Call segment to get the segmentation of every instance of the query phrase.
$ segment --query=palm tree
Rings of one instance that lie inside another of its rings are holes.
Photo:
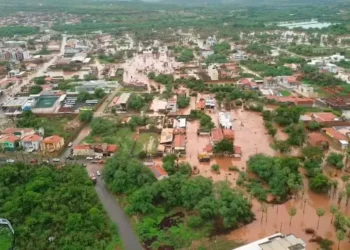
[[[334,215],[338,212],[339,208],[337,206],[333,205],[330,206],[330,211],[332,214],[331,224],[332,222],[333,224]]]
[[[318,208],[316,211],[316,213],[318,217],[317,230],[319,227],[320,218],[325,215],[325,209],[321,208]]]
[[[346,196],[346,206],[347,206],[350,200],[350,184],[348,184],[347,183],[345,192]]]
[[[289,226],[291,226],[292,219],[297,213],[297,209],[295,207],[291,207],[293,208],[290,208],[288,212],[290,216],[290,221]]]
[[[336,236],[338,240],[338,250],[339,250],[340,246],[340,243],[343,239],[344,241],[345,235],[344,231],[340,230],[339,229],[336,233]]]
[[[263,214],[266,213],[267,213],[267,207],[266,203],[261,203],[261,208],[260,209],[262,213],[261,219],[261,223],[263,219]],[[267,214],[266,215],[267,217]],[[267,221],[267,218],[266,219]]]
[[[333,180],[331,183],[331,184],[333,188],[333,199],[335,197],[337,190],[338,185],[338,181],[337,180]]]

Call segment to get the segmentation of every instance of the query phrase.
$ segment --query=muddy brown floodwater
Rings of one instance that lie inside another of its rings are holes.
[[[311,228],[315,230],[317,235],[334,241],[333,249],[337,249],[338,243],[335,235],[335,231],[334,227],[331,223],[332,215],[329,211],[330,204],[337,204],[337,199],[330,199],[325,195],[320,195],[305,190],[304,195],[299,194],[297,198],[280,205],[269,205],[267,212],[267,220],[265,214],[261,222],[260,203],[253,199],[253,211],[256,215],[256,220],[249,224],[228,234],[227,238],[231,240],[242,240],[246,242],[251,242],[270,235],[280,231],[285,234],[292,233],[301,238],[307,243],[307,250],[318,250],[318,244],[313,242],[309,242],[312,236],[305,233],[305,228]],[[194,166],[198,167],[201,175],[210,178],[216,181],[228,180],[234,188],[238,176],[238,172],[229,172],[228,167],[234,165],[238,167],[241,171],[245,171],[246,163],[250,156],[257,153],[261,153],[272,156],[280,155],[270,147],[272,139],[266,132],[261,114],[248,111],[235,110],[230,112],[234,120],[233,125],[235,133],[235,145],[242,147],[242,158],[237,160],[228,158],[215,158],[209,163],[200,163],[197,157],[198,153],[208,144],[210,140],[209,136],[197,136],[198,121],[189,122],[187,126],[187,142],[186,149],[187,151],[186,160]],[[316,208],[325,208],[326,214],[320,220],[319,228],[317,229],[318,216],[316,214]],[[291,227],[289,226],[290,218],[288,211],[292,207],[297,208],[297,213],[292,219]],[[220,174],[216,174],[211,171],[210,166],[215,163],[220,166]],[[279,129],[276,138],[280,140],[287,140],[287,135]],[[218,111],[206,114],[211,116],[215,124],[218,125]],[[350,245],[348,241],[344,240],[340,246],[340,250],[346,250],[350,249]],[[344,200],[340,207],[341,211],[350,216],[350,209],[345,207]],[[303,183],[307,190],[308,184],[306,177]],[[297,155],[298,151],[293,149],[292,154]]]

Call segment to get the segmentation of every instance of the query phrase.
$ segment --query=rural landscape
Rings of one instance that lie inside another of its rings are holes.
[[[0,0],[0,250],[234,250],[350,250],[350,4],[346,1],[311,0],[294,2],[275,0],[182,1],[52,0]]]

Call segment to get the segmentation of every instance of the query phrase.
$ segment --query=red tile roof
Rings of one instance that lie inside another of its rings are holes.
[[[173,147],[185,147],[186,143],[185,135],[181,134],[178,134],[174,136]]]
[[[26,141],[35,142],[40,141],[44,138],[42,136],[35,134],[33,135],[28,135],[23,137],[22,140],[22,141]]]
[[[29,133],[33,132],[34,134],[34,129],[30,128],[8,128],[4,130],[3,129],[2,134],[7,134],[22,133]]]
[[[91,149],[91,146],[88,144],[79,144],[81,145],[76,145],[72,148],[75,150],[87,150]]]
[[[338,118],[337,116],[332,113],[328,112],[323,112],[321,113],[313,113],[313,116],[317,122],[324,122],[333,121],[337,118]]]
[[[55,144],[60,142],[63,138],[59,136],[55,135],[52,136],[48,137],[47,137],[42,141],[45,143],[55,143]]]
[[[223,134],[223,135],[225,139],[233,140],[234,138],[234,131],[231,129],[224,129],[222,130]]]
[[[321,144],[323,142],[327,142],[327,138],[323,135],[322,134],[317,132],[313,132],[313,133],[308,134],[308,140],[309,144],[313,146],[317,146]]]
[[[239,146],[234,146],[234,150],[235,154],[240,154],[241,156],[242,152],[241,147]]]
[[[347,140],[347,137],[343,134],[333,128],[323,128],[325,129],[321,129],[326,132],[327,135],[336,140]]]
[[[117,145],[113,144],[108,144],[107,148],[106,149],[107,152],[110,153],[115,153],[117,150]]]
[[[20,140],[20,138],[16,136],[11,134],[7,134],[7,135],[0,136],[0,141],[3,142],[10,142],[14,143]]]
[[[149,168],[155,176],[157,178],[158,178],[162,176],[168,176],[168,173],[159,165],[152,165],[154,166],[149,166]]]
[[[222,130],[219,128],[215,128],[211,130],[211,140],[215,143],[220,142],[224,137]]]
[[[241,79],[241,83],[245,85],[245,84],[249,84],[252,82],[248,79],[246,78],[242,78],[244,79]]]
[[[200,101],[196,103],[196,108],[199,109],[204,109],[205,107],[205,101],[206,100],[202,99]]]
[[[297,83],[297,81],[296,77],[291,77],[293,76],[287,78],[288,83]]]

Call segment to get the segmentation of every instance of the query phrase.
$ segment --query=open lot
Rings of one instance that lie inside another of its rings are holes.
[[[152,154],[156,153],[158,144],[159,144],[159,135],[155,133],[140,133],[138,140],[142,145],[142,150],[150,154]]]

